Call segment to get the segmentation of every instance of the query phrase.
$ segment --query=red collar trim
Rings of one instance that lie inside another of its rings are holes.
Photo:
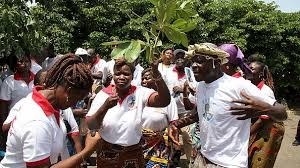
[[[14,72],[14,79],[17,80],[21,80],[25,81],[23,77],[22,78],[21,74],[16,72],[15,74]],[[33,79],[34,81],[34,78],[35,74],[30,71],[30,83]]]
[[[266,82],[262,81],[256,86],[261,90],[265,83]]]
[[[120,103],[118,104],[122,104],[125,99],[130,95],[134,93],[137,87],[132,85],[131,85],[129,90],[126,95],[123,99],[120,98],[118,102]],[[112,95],[116,94],[114,93],[113,92],[113,87],[114,89],[115,85],[110,85],[107,87],[102,89],[102,91],[111,96]]]
[[[60,121],[59,116],[60,118],[59,110],[54,109],[53,107],[45,97],[41,94],[42,93],[37,92],[43,88],[41,86],[37,86],[33,88],[32,97],[33,100],[41,107],[44,112],[46,116],[50,116],[50,115],[54,114],[54,115],[56,119],[57,124],[60,125]]]
[[[97,64],[98,62],[99,64],[100,59],[97,55],[96,59],[92,64],[93,66]]]
[[[239,72],[236,73],[231,76],[237,78],[243,77],[241,76],[243,75]]]
[[[173,67],[172,71],[177,73],[178,77],[178,79],[181,79],[185,77],[185,73],[179,73],[179,72],[176,67],[175,65],[174,68]]]

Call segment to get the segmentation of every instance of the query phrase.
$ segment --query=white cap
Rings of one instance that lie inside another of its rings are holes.
[[[82,48],[77,48],[76,53],[75,51],[75,55],[79,56],[84,55],[88,55],[89,57],[89,55],[87,51],[88,50],[86,50]]]

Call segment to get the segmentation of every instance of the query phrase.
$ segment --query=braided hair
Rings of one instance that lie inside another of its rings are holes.
[[[65,55],[56,61],[50,68],[47,73],[45,81],[45,85],[44,87],[45,89],[55,87],[59,85],[66,85],[73,88],[78,89],[91,89],[93,83],[93,79],[90,71],[82,61],[81,59],[73,54],[70,53]]]
[[[270,87],[273,91],[274,89],[274,84],[272,75],[267,65],[261,62],[257,61],[255,61],[256,64],[260,66],[260,71],[261,75],[260,76],[261,80],[264,80],[266,85]]]

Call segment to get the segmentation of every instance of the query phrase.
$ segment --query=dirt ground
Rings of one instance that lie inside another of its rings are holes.
[[[277,157],[274,168],[300,168],[300,146],[292,146],[296,132],[297,125],[299,120],[300,120],[300,108],[299,108],[289,111],[288,112],[289,116],[288,120],[285,121],[285,133],[281,148]]]
[[[285,133],[281,148],[277,157],[274,168],[300,168],[300,146],[292,146],[296,132],[297,125],[299,120],[300,120],[300,108],[296,108],[298,109],[292,109],[288,111],[288,115],[289,115],[288,119],[284,122],[285,124]],[[96,168],[93,166],[89,166],[89,168]],[[187,166],[182,166],[182,168],[186,167]],[[184,156],[182,158],[184,161]]]

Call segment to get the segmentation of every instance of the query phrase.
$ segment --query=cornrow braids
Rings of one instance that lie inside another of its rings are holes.
[[[80,58],[73,54],[69,53],[58,59],[51,67],[48,71],[46,76],[45,83],[45,89],[55,87],[59,85],[66,85],[73,88],[80,89],[91,89],[93,82],[92,74],[85,64],[84,64]]]

